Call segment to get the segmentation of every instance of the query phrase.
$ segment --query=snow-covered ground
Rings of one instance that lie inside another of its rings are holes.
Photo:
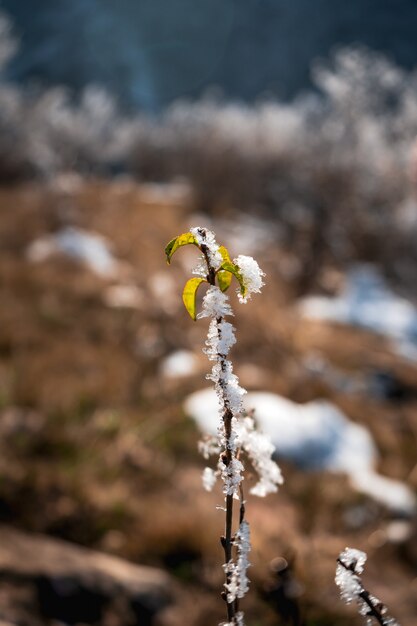
[[[313,296],[303,299],[300,305],[300,311],[306,317],[330,321],[365,328],[390,338],[399,354],[408,358],[417,359],[417,308],[409,301],[395,294],[388,286],[378,269],[369,265],[358,265],[348,273],[343,291],[337,296],[333,297]]]
[[[119,264],[110,251],[110,244],[104,237],[96,233],[72,227],[67,227],[53,234],[42,237],[32,242],[27,250],[27,258],[33,262],[40,262],[46,260],[56,254],[62,254],[82,263],[90,269],[101,276],[111,278],[117,274]]]
[[[198,363],[198,359],[192,351],[180,350],[170,354],[162,361],[161,368],[161,375],[165,378],[181,378],[189,376],[195,373]]]
[[[133,284],[118,284],[114,285],[111,285],[104,291],[103,298],[107,306],[114,308],[139,309],[143,307],[145,301],[145,297],[143,291]]]
[[[409,488],[402,483],[377,474],[375,468],[378,455],[374,442],[368,430],[363,426],[354,423],[332,403],[320,400],[304,404],[298,404],[272,393],[262,392],[256,392],[245,395],[245,408],[255,410],[255,416],[261,431],[269,435],[275,446],[278,456],[289,459],[305,470],[323,470],[346,473],[350,478],[352,486],[397,512],[407,514],[414,512],[416,507],[415,496]],[[192,393],[187,399],[184,406],[186,413],[193,417],[203,433],[216,434],[219,408],[217,396],[211,388]]]

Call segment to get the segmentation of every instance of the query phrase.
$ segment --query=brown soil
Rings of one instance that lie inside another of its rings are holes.
[[[197,430],[181,408],[185,395],[207,384],[201,371],[176,383],[159,377],[161,359],[175,349],[189,349],[199,354],[207,332],[204,320],[193,324],[181,306],[181,290],[193,261],[194,250],[180,250],[169,269],[164,260],[163,247],[172,237],[189,228],[193,220],[186,201],[156,200],[135,183],[94,181],[66,190],[36,184],[0,190],[0,520],[22,529],[45,533],[140,563],[163,567],[180,581],[179,602],[164,614],[165,625],[211,626],[225,618],[219,592],[222,582],[220,537],[223,515],[215,509],[222,495],[204,493],[199,480],[203,462],[196,453]],[[341,605],[333,580],[336,556],[347,544],[368,551],[369,562],[364,579],[371,590],[387,604],[403,626],[413,626],[417,612],[417,526],[407,539],[393,540],[391,513],[350,489],[345,477],[327,474],[305,474],[288,463],[283,465],[286,481],[279,494],[260,501],[249,496],[247,512],[253,530],[252,589],[244,603],[248,626],[292,624],[299,611],[307,626],[344,626],[362,623],[354,611]],[[251,390],[267,389],[301,402],[324,397],[337,403],[353,420],[368,425],[381,452],[380,471],[417,488],[416,444],[417,432],[417,368],[398,358],[383,339],[362,331],[302,320],[295,313],[291,286],[279,274],[279,251],[266,250],[259,260],[269,277],[263,295],[238,311],[236,318],[238,342],[233,354],[237,373],[242,372],[242,383]],[[66,224],[99,232],[112,241],[114,255],[121,261],[120,276],[112,280],[101,278],[82,265],[61,256],[37,263],[27,260],[26,249],[33,240]],[[307,371],[303,362],[312,351],[348,375],[362,376],[370,368],[388,370],[408,392],[398,400],[382,400],[367,394],[350,395],[336,390]],[[142,296],[137,309],[109,306],[106,299],[109,287],[116,282],[136,286]]]

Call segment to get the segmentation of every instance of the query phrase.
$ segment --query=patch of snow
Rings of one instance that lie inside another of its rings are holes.
[[[378,475],[374,469],[378,457],[376,447],[368,430],[363,426],[351,422],[344,413],[331,403],[326,401],[315,401],[304,404],[298,404],[272,393],[262,392],[247,393],[244,402],[245,409],[255,409],[255,417],[261,431],[271,438],[278,456],[289,459],[305,470],[323,470],[346,473],[355,488],[394,510],[403,513],[410,514],[415,510],[416,500],[411,490],[403,483]],[[186,412],[193,417],[203,433],[215,435],[217,430],[219,407],[217,396],[213,390],[206,389],[192,394],[187,398],[184,407]]]
[[[144,302],[144,293],[134,285],[124,284],[115,284],[117,285],[112,285],[107,288],[104,294],[104,300],[107,306],[115,308],[123,308],[140,309]]]
[[[190,376],[195,372],[198,362],[196,357],[192,351],[180,350],[169,354],[163,361],[161,367],[161,375],[165,378],[178,378]]]
[[[405,513],[411,513],[415,510],[416,504],[416,499],[412,491],[404,484],[399,481],[382,476],[370,470],[365,472],[351,472],[350,477],[352,485],[359,491],[369,496],[393,510]]]
[[[391,291],[377,268],[369,265],[358,265],[348,273],[344,290],[336,297],[313,296],[303,299],[300,305],[301,313],[306,317],[336,322],[368,329],[392,339],[399,353],[408,358],[417,359],[417,309],[412,303]]]
[[[27,258],[33,262],[40,262],[46,260],[52,256],[60,253],[82,263],[97,274],[106,277],[111,277],[116,274],[119,264],[110,252],[108,241],[102,236],[95,233],[72,227],[67,227],[52,235],[41,237],[30,244],[27,250]]]

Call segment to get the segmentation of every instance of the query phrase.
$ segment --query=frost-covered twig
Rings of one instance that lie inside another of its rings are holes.
[[[356,549],[346,548],[339,556],[337,560],[337,564],[335,581],[340,589],[342,599],[348,604],[354,601],[357,603],[359,612],[365,619],[366,626],[371,626],[376,623],[382,626],[400,626],[396,620],[388,615],[386,607],[382,604],[380,600],[367,591],[363,586],[360,574],[362,574],[367,557],[366,553]]]
[[[258,482],[250,492],[261,497],[274,492],[283,481],[280,470],[271,457],[274,447],[266,436],[256,431],[253,418],[244,414],[242,400],[246,392],[240,385],[228,355],[231,348],[236,342],[233,325],[225,319],[233,314],[226,292],[234,275],[239,283],[238,297],[243,304],[263,286],[263,272],[253,258],[241,255],[231,261],[227,249],[217,244],[213,233],[205,228],[197,227],[171,241],[166,248],[168,263],[178,247],[188,244],[196,245],[202,253],[199,265],[194,271],[195,276],[186,283],[183,294],[184,304],[193,319],[210,318],[210,324],[204,352],[214,364],[208,378],[213,381],[220,405],[220,419],[217,438],[206,439],[199,445],[205,459],[214,453],[218,459],[215,469],[205,468],[203,475],[203,485],[208,490],[212,489],[218,477],[222,480],[225,499],[225,532],[221,539],[225,557],[223,568],[225,572],[224,590],[222,594],[227,606],[227,626],[244,626],[244,616],[238,605],[238,600],[247,593],[249,582],[246,572],[249,565],[248,554],[251,548],[249,525],[245,518],[245,504],[242,487],[244,466],[241,459],[243,452],[247,455],[259,476]],[[202,311],[196,315],[196,291],[203,282],[209,285],[203,300]],[[240,499],[239,526],[233,535],[233,499]]]

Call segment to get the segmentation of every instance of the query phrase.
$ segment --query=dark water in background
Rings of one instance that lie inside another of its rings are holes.
[[[217,84],[226,98],[241,99],[251,101],[263,94],[273,94],[283,98],[290,98],[309,85],[309,69],[313,58],[327,56],[334,47],[358,42],[386,53],[402,66],[411,67],[417,64],[417,0],[3,0],[0,4],[13,19],[22,44],[21,51],[10,68],[10,76],[19,80],[33,79],[47,84],[62,83],[78,89],[92,82],[101,84],[117,94],[124,103],[154,111],[179,97],[195,98],[210,87]]]

